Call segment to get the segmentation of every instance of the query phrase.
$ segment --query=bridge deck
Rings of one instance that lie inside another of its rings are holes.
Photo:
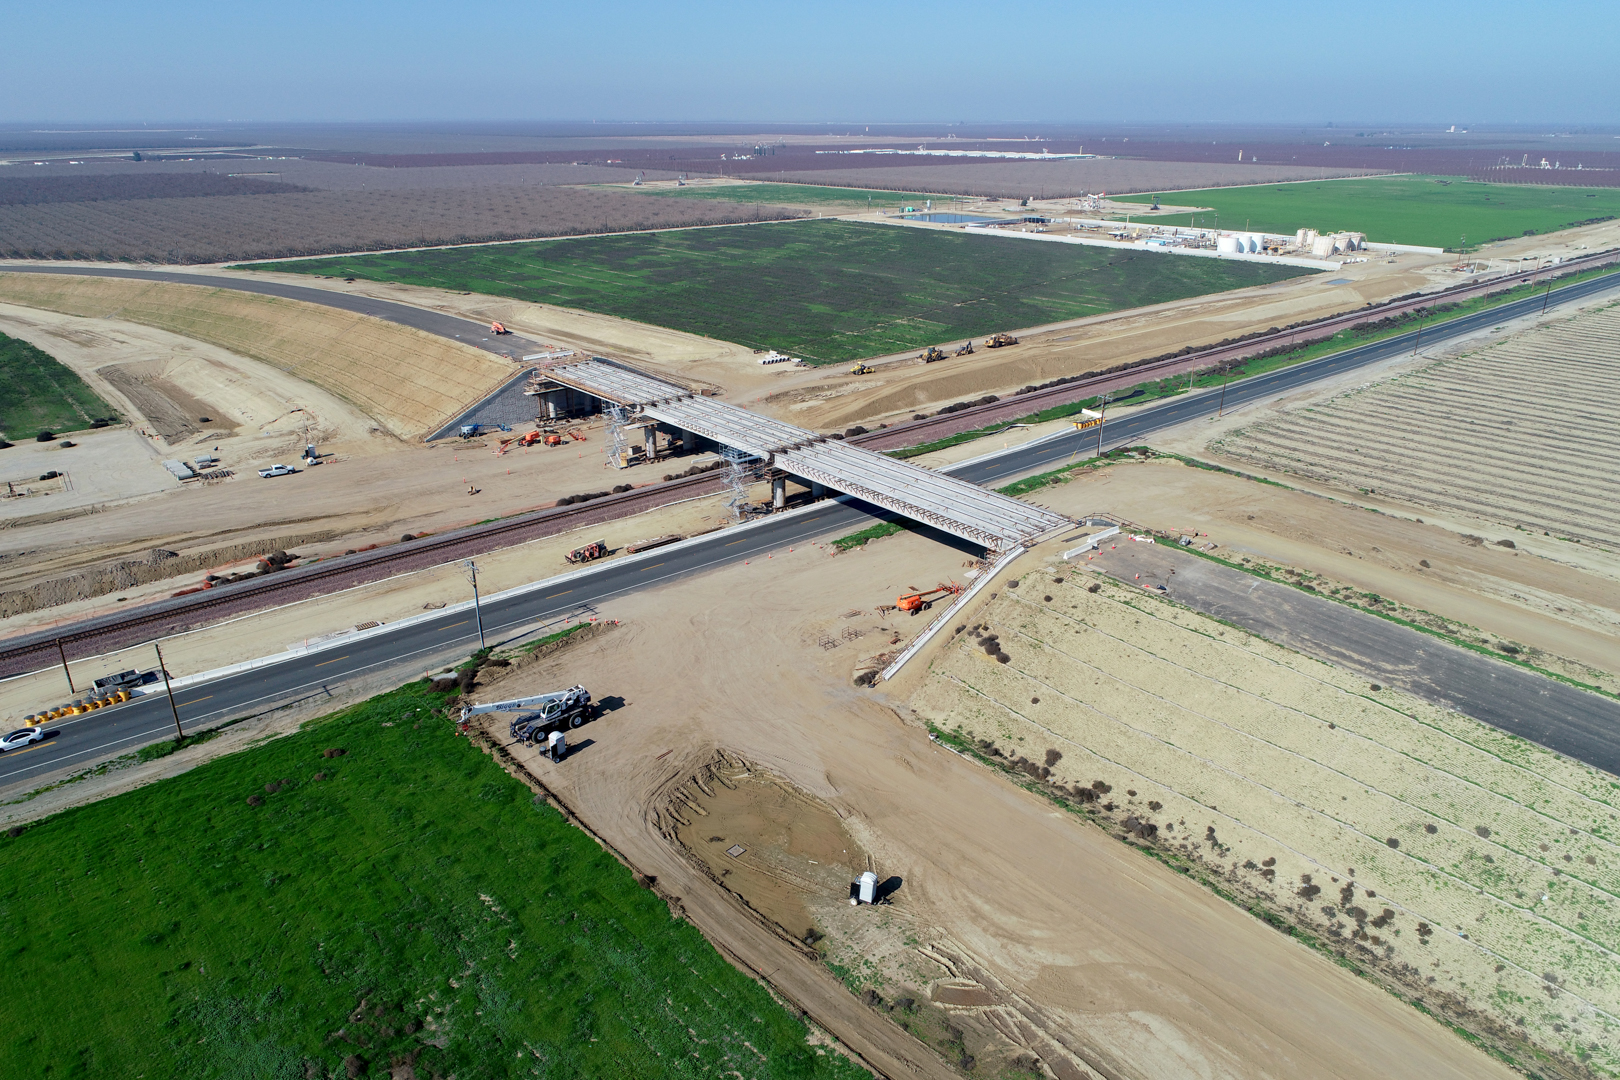
[[[965,481],[876,453],[694,393],[685,388],[601,359],[548,367],[543,375],[560,384],[626,407],[649,418],[759,457],[775,468],[999,551],[1024,545],[1072,523],[1060,514],[995,493]]]

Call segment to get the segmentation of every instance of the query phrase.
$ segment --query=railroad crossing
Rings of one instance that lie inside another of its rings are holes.
[[[772,478],[774,506],[783,506],[787,479],[793,477],[816,493],[829,488],[967,540],[1000,554],[1025,547],[1073,523],[1047,509],[1016,500],[946,474],[913,465],[719,401],[613,361],[595,358],[586,361],[541,368],[530,390],[546,409],[547,401],[579,393],[625,413],[681,431],[689,446],[695,436],[759,460]]]

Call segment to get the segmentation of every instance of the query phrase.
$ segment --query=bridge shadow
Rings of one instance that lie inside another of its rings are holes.
[[[876,524],[888,522],[899,524],[907,531],[914,532],[930,540],[974,558],[983,558],[987,549],[982,545],[939,529],[916,519],[908,518],[852,498],[849,505],[871,517],[871,521],[859,527],[866,528]]]

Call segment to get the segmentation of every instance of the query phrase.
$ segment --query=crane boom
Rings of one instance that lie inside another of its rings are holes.
[[[582,685],[577,685],[566,690],[553,692],[485,704],[464,705],[461,710],[461,717],[464,722],[475,715],[497,712],[515,711],[538,707],[542,719],[553,719],[574,708],[590,704],[591,696]]]

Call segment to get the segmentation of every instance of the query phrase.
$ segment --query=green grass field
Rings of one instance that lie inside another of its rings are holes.
[[[806,1043],[806,1028],[600,848],[429,710],[443,699],[416,683],[306,726],[303,731],[120,796],[59,814],[0,841],[0,911],[7,929],[0,985],[3,1077],[253,1078],[257,1080],[344,1077],[350,1054],[366,1060],[371,1076],[388,1076],[391,1063],[410,1059],[418,1077],[861,1077],[865,1072]]]
[[[0,334],[0,434],[11,440],[31,438],[43,430],[55,432],[76,430],[88,427],[92,419],[113,417],[115,410],[91,390],[78,375],[43,351],[26,342]]]
[[[1378,177],[1160,193],[1158,197],[1167,205],[1211,206],[1212,212],[1154,217],[1155,222],[1285,234],[1312,227],[1320,232],[1360,231],[1371,241],[1460,249],[1473,250],[1491,241],[1559,230],[1598,219],[1620,216],[1620,189],[1493,185],[1442,176]],[[1118,201],[1151,204],[1154,194],[1119,196]]]
[[[951,196],[880,190],[762,182],[698,187],[649,189],[647,194],[663,197],[793,206],[826,207],[842,210],[859,209],[896,209],[911,205],[921,210],[926,201],[933,200],[936,210],[949,207]]]
[[[599,312],[829,363],[919,349],[925,345],[1282,280],[1311,270],[957,234],[866,223],[811,221],[661,232],[259,264],[275,271],[357,277],[484,293]]]

